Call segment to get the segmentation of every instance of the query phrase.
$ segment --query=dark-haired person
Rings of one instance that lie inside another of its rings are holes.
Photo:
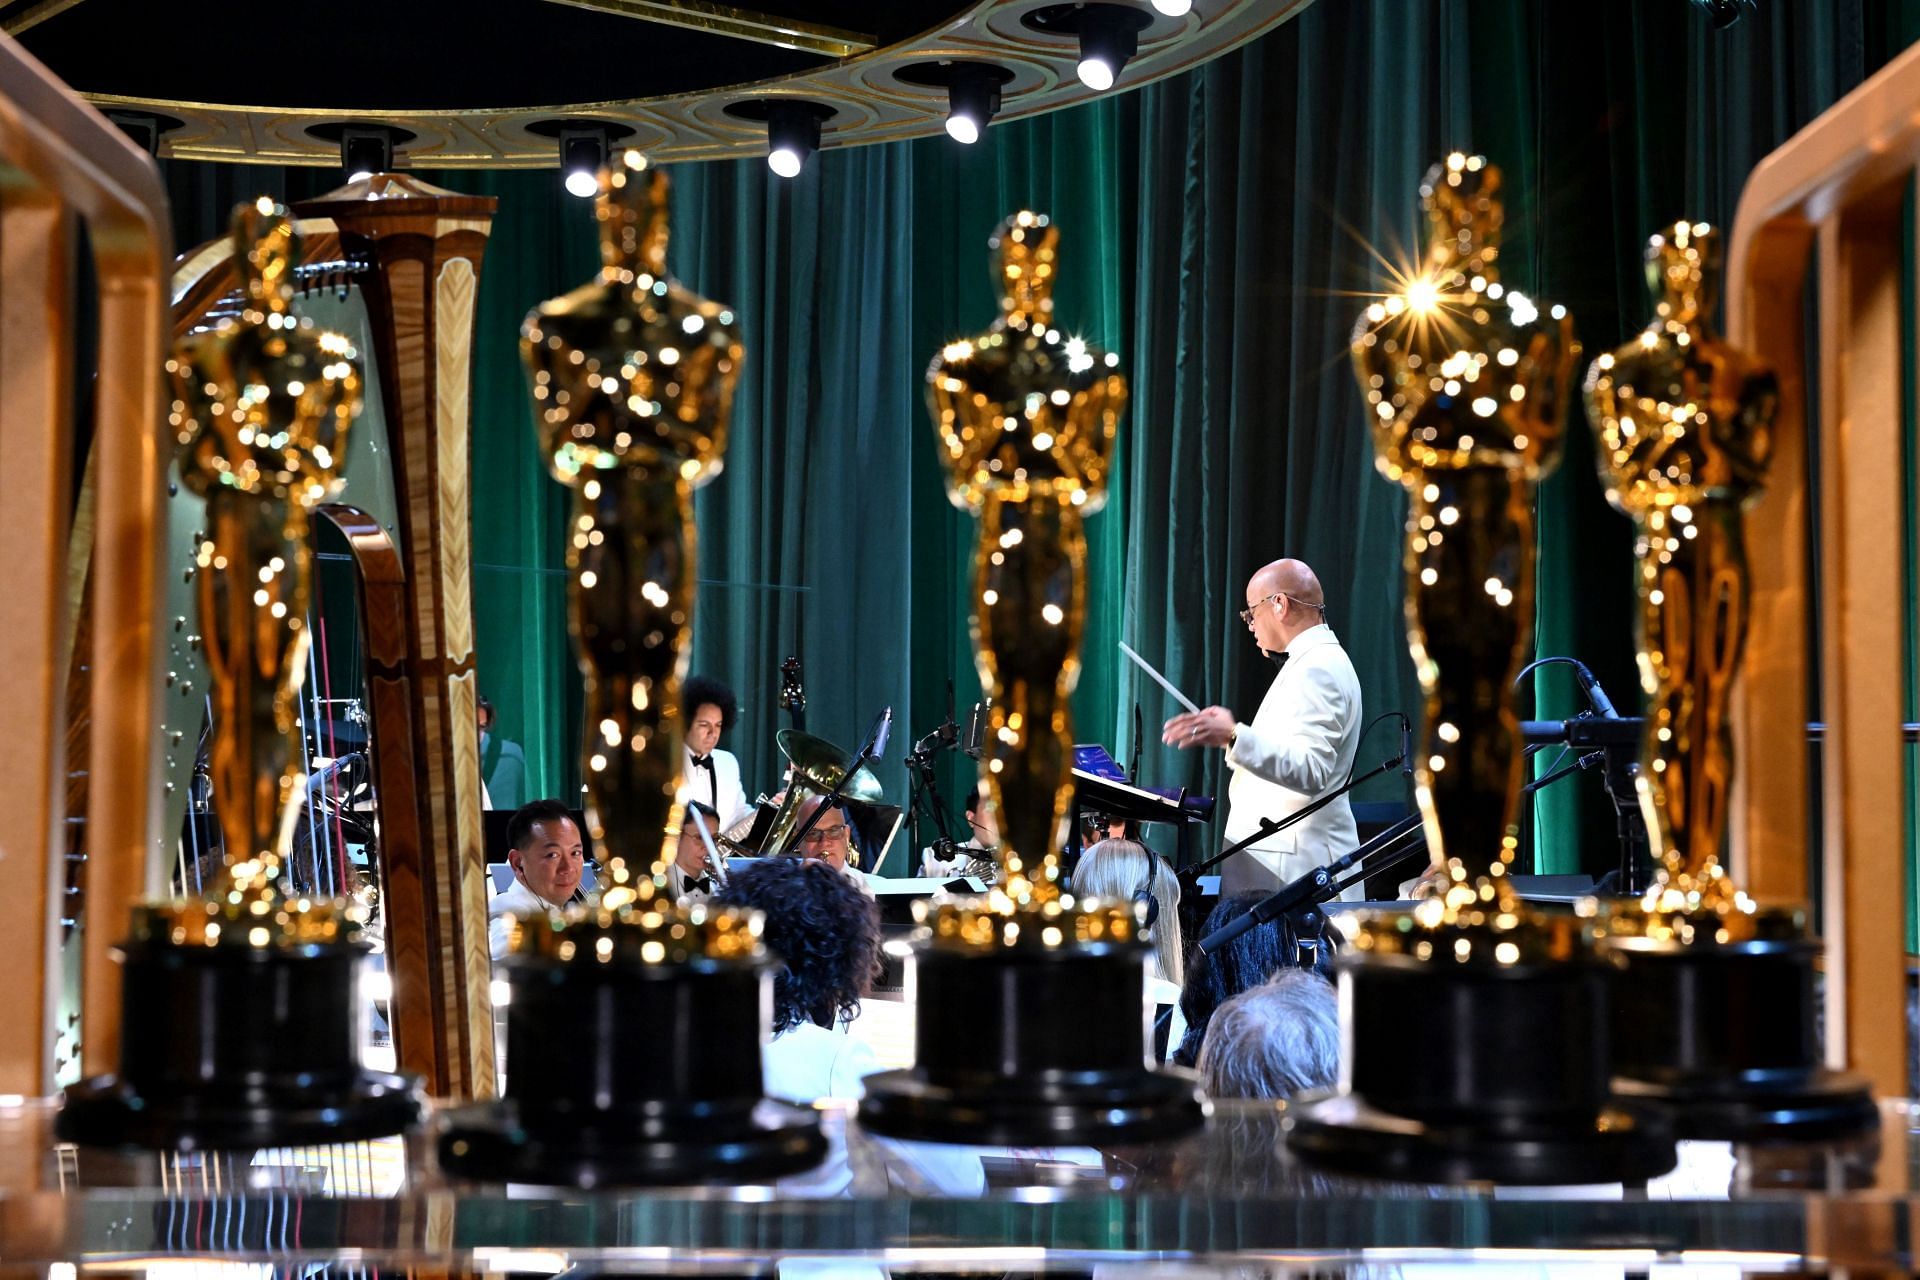
[[[977,785],[968,792],[964,802],[964,811],[969,829],[949,859],[941,859],[930,847],[922,851],[921,876],[964,875],[977,869],[980,863],[991,864],[996,860],[1000,837],[996,818],[981,788]]]
[[[1210,1021],[1217,1008],[1233,997],[1264,982],[1286,965],[1287,960],[1280,929],[1274,924],[1258,925],[1209,955],[1196,948],[1187,966],[1179,1005],[1186,1024],[1185,1035],[1169,1055],[1170,1063],[1194,1068]],[[1268,895],[1256,891],[1223,898],[1211,911],[1199,932],[1202,939],[1240,917]]]
[[[717,816],[711,808],[699,801],[690,801],[685,805],[677,832],[670,832],[675,838],[675,859],[668,869],[668,893],[677,900],[692,902],[707,901],[719,887],[713,880],[706,842],[702,840],[694,819],[696,812],[705,822],[709,840],[718,836]]]
[[[584,846],[581,834],[565,805],[555,799],[533,800],[515,812],[508,825],[508,861],[514,872],[514,883],[488,900],[490,956],[497,961],[505,955],[511,935],[510,917],[557,913],[578,895],[584,870]]]
[[[706,804],[719,815],[719,832],[728,830],[753,813],[742,784],[739,762],[733,754],[718,747],[722,735],[733,727],[738,715],[738,699],[727,685],[705,676],[694,675],[682,684],[681,705],[685,718],[683,780],[676,797],[683,802],[690,799]]]
[[[713,899],[717,903],[760,910],[764,918],[763,941],[784,962],[774,979],[772,1039],[762,1051],[764,1087],[767,1095],[808,1106],[826,1098],[854,1102],[864,1095],[864,1077],[883,1069],[872,1048],[847,1033],[880,969],[880,929],[877,903],[822,858],[773,857],[743,865]],[[966,1148],[868,1138],[882,1154],[888,1189],[971,1196],[984,1190],[984,1172],[978,1156]],[[827,1159],[814,1172],[781,1182],[784,1190],[814,1196],[848,1195],[853,1188],[854,1168],[839,1130],[833,1130]]]

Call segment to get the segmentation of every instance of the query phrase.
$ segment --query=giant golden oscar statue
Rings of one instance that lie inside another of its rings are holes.
[[[124,949],[125,997],[121,1072],[70,1089],[61,1130],[76,1141],[227,1147],[344,1140],[397,1131],[417,1119],[419,1105],[408,1080],[361,1070],[356,966],[362,953],[353,908],[289,881],[288,852],[306,781],[296,702],[307,666],[312,509],[338,490],[346,436],[361,406],[358,356],[340,335],[318,332],[291,307],[299,241],[287,211],[265,198],[236,210],[232,232],[247,291],[243,313],[182,341],[168,367],[175,393],[169,420],[177,438],[181,480],[206,499],[207,530],[193,572],[212,683],[211,771],[225,859],[205,898],[152,904],[139,910]]]
[[[1648,706],[1637,789],[1658,872],[1643,901],[1615,906],[1606,919],[1602,950],[1620,969],[1613,1025],[1618,1092],[1668,1104],[1678,1131],[1687,1136],[1739,1139],[1867,1128],[1878,1120],[1864,1081],[1822,1067],[1815,1025],[1814,961],[1820,951],[1799,908],[1760,906],[1739,891],[1722,861],[1734,767],[1729,705],[1748,630],[1751,587],[1744,542],[1744,512],[1764,485],[1779,394],[1773,373],[1724,341],[1710,324],[1722,268],[1721,234],[1706,224],[1680,222],[1650,240],[1646,257],[1656,316],[1634,340],[1593,362],[1586,385],[1590,419],[1600,439],[1600,472],[1610,501],[1635,521],[1640,672]]]
[[[461,1174],[550,1183],[601,1184],[768,1178],[816,1164],[825,1150],[815,1113],[762,1098],[759,1054],[769,965],[756,912],[674,903],[667,893],[668,842],[683,755],[680,695],[696,591],[692,488],[719,473],[743,351],[731,311],[694,295],[667,275],[667,178],[631,150],[601,175],[597,205],[603,266],[595,280],[536,309],[523,328],[522,353],[532,374],[539,433],[555,476],[574,490],[569,550],[570,618],[585,679],[587,831],[602,867],[598,901],[554,919],[517,920],[509,959],[508,1080],[505,1100],[458,1112],[439,1142],[442,1162]]]
[[[1483,157],[1454,153],[1430,170],[1420,188],[1429,236],[1425,261],[1407,284],[1366,310],[1352,345],[1380,471],[1409,491],[1404,560],[1408,639],[1426,698],[1425,741],[1417,752],[1416,791],[1440,892],[1415,912],[1363,914],[1339,967],[1346,1052],[1340,1090],[1303,1109],[1290,1138],[1305,1155],[1333,1166],[1436,1180],[1564,1181],[1645,1176],[1672,1166],[1674,1149],[1631,1115],[1609,1107],[1604,979],[1587,918],[1535,909],[1517,898],[1510,882],[1523,754],[1512,684],[1532,645],[1535,486],[1557,458],[1576,344],[1565,308],[1535,302],[1500,281],[1501,175]]]
[[[979,516],[972,617],[979,669],[991,705],[981,781],[1002,829],[998,882],[985,897],[935,902],[916,950],[918,1055],[915,1068],[870,1078],[861,1118],[875,1132],[940,1140],[1016,1143],[1152,1137],[1193,1126],[1201,1117],[1190,1077],[1148,1069],[1142,1012],[1145,949],[1134,904],[1071,899],[1060,892],[1060,868],[1074,786],[1069,698],[1077,678],[1086,604],[1084,519],[1103,504],[1109,461],[1127,387],[1116,357],[1060,330],[1052,313],[1060,232],[1046,215],[1024,210],[1003,221],[991,238],[1002,315],[985,334],[943,347],[927,373],[928,397],[954,503]]]

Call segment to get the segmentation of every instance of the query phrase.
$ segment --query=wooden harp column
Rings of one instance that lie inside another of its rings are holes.
[[[333,222],[345,255],[362,258],[373,268],[359,280],[378,340],[384,403],[393,454],[406,610],[404,641],[394,662],[395,637],[369,636],[369,680],[382,825],[383,891],[395,1042],[400,1069],[420,1074],[436,1097],[492,1097],[496,1087],[482,840],[470,558],[470,418],[471,358],[480,267],[496,205],[494,198],[458,195],[402,175],[382,174],[295,208],[301,219]]]
[[[1906,641],[1916,621],[1907,615],[1902,567],[1916,552],[1903,531],[1903,467],[1909,465],[1902,362],[1912,355],[1916,335],[1903,331],[1902,294],[1916,283],[1903,277],[1903,222],[1915,215],[1907,194],[1920,161],[1920,48],[1898,58],[1760,163],[1744,188],[1733,230],[1727,307],[1729,338],[1774,365],[1783,390],[1769,488],[1747,525],[1755,595],[1747,665],[1734,699],[1739,770],[1734,806],[1736,874],[1761,899],[1805,900],[1810,888],[1809,841],[1818,844],[1826,951],[1825,1041],[1829,1062],[1863,1072],[1881,1097],[1908,1093],[1906,975],[1909,839],[1904,820],[1907,769],[1902,731]],[[1816,830],[1806,728],[1816,686],[1824,721]],[[1817,609],[1819,648],[1815,650],[1809,609]]]

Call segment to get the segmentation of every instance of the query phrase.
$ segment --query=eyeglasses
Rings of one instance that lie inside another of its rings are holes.
[[[1294,597],[1282,591],[1276,591],[1253,602],[1237,613],[1244,625],[1251,626],[1254,614],[1262,605],[1284,598],[1301,607],[1317,611],[1324,618],[1326,611],[1324,604],[1317,604]]]
[[[842,823],[831,826],[819,825],[808,831],[800,840],[800,844],[809,844],[830,845],[842,843],[847,839],[849,829],[846,824]]]

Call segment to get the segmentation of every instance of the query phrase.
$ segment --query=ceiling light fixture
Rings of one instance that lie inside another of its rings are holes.
[[[1099,93],[1112,88],[1124,66],[1138,51],[1138,32],[1151,21],[1147,14],[1131,7],[1112,4],[1087,4],[1081,11],[1079,23],[1080,55],[1077,72],[1082,83]]]
[[[820,118],[802,104],[776,103],[770,106],[767,122],[769,146],[767,165],[776,175],[790,179],[798,176],[810,156],[819,148],[821,135]]]
[[[1193,0],[1151,0],[1153,8],[1160,14],[1170,17],[1183,17],[1193,9]]]
[[[394,139],[391,130],[377,126],[347,125],[342,128],[340,139],[341,162],[350,182],[362,181],[377,173],[390,172],[394,166]]]
[[[563,127],[558,134],[559,159],[565,188],[572,195],[582,198],[594,197],[598,189],[598,174],[607,164],[609,149],[608,133],[603,126],[592,125],[583,127]]]
[[[945,124],[946,132],[958,142],[970,145],[977,142],[1001,105],[1001,83],[1011,75],[1003,68],[983,63],[958,63],[953,66],[949,87],[949,111]]]

